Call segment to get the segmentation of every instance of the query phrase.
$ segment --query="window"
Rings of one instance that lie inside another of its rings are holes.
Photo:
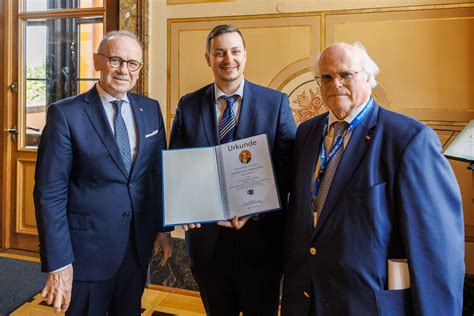
[[[20,91],[19,95],[20,111],[20,133],[21,147],[34,149],[38,146],[41,134],[46,122],[46,112],[49,105],[61,99],[79,94],[90,89],[98,79],[99,75],[94,69],[92,57],[105,31],[104,20],[107,11],[102,0],[23,0],[19,14],[20,36],[20,77]]]
[[[96,7],[98,8],[103,7],[103,0],[23,0],[23,11],[28,12],[40,11],[53,10],[63,9],[84,8],[92,8]]]

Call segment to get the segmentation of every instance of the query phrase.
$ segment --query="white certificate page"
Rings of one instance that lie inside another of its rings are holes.
[[[264,134],[221,145],[217,148],[222,155],[223,169],[229,209],[232,216],[241,216],[279,209],[281,208],[277,189],[266,135]]]
[[[189,149],[167,150],[163,151],[163,198],[164,226],[170,226],[191,223],[199,223],[219,220],[223,219],[223,208],[220,190],[215,151],[214,147],[207,148],[195,148]]]
[[[450,145],[444,154],[451,157],[462,159],[469,161],[474,161],[474,120],[471,120],[469,123]]]

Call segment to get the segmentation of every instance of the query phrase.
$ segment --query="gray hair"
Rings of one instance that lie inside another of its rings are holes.
[[[106,42],[116,37],[121,37],[119,36],[131,38],[136,41],[140,46],[143,52],[144,47],[143,43],[140,41],[136,34],[133,33],[128,31],[122,30],[113,30],[115,31],[108,32],[101,40],[98,47],[97,52],[98,53],[102,53],[103,48]]]
[[[368,54],[366,49],[361,42],[355,42],[352,44],[341,42],[337,42],[329,46],[330,47],[342,45],[349,45],[356,49],[361,59],[362,63],[362,70],[368,74],[370,78],[369,79],[370,84],[371,88],[375,88],[377,86],[377,82],[376,77],[379,73],[380,69],[375,62]],[[321,56],[321,54],[316,58],[318,63]]]
[[[211,41],[216,37],[222,34],[227,33],[234,33],[234,32],[239,34],[242,40],[244,46],[244,50],[246,48],[246,44],[242,34],[240,30],[235,26],[230,24],[223,24],[217,26],[213,28],[209,34],[208,34],[206,42],[206,54],[210,54]]]

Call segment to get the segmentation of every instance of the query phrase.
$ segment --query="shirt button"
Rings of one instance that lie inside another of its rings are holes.
[[[133,184],[131,183],[130,182],[128,186],[131,188],[133,188]]]
[[[306,291],[303,292],[303,293],[306,298],[310,298],[310,294]]]
[[[129,217],[129,213],[127,212],[123,212],[122,215],[123,218],[128,218]]]
[[[311,247],[310,250],[311,255],[316,255],[317,251],[315,247]]]

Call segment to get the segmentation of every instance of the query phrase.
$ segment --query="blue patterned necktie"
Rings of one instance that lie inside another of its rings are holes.
[[[234,110],[236,99],[236,95],[231,96],[224,96],[223,98],[226,102],[227,106],[223,113],[222,120],[220,125],[219,134],[219,140],[221,144],[231,142],[234,136],[236,125],[236,120]]]
[[[114,120],[113,120],[115,132],[115,137],[121,156],[128,174],[129,174],[131,169],[132,163],[130,143],[127,128],[124,120],[121,113],[121,108],[124,101],[122,100],[116,100],[111,102],[113,106],[115,111]]]
[[[332,158],[328,163],[319,187],[318,195],[314,198],[313,205],[313,211],[318,213],[318,217],[321,217],[321,212],[324,206],[328,192],[329,192],[333,178],[337,169],[338,165],[343,153],[344,149],[345,148],[341,147]],[[336,142],[337,138],[343,135],[348,126],[348,123],[344,121],[333,122],[334,131],[333,140],[333,144]]]

